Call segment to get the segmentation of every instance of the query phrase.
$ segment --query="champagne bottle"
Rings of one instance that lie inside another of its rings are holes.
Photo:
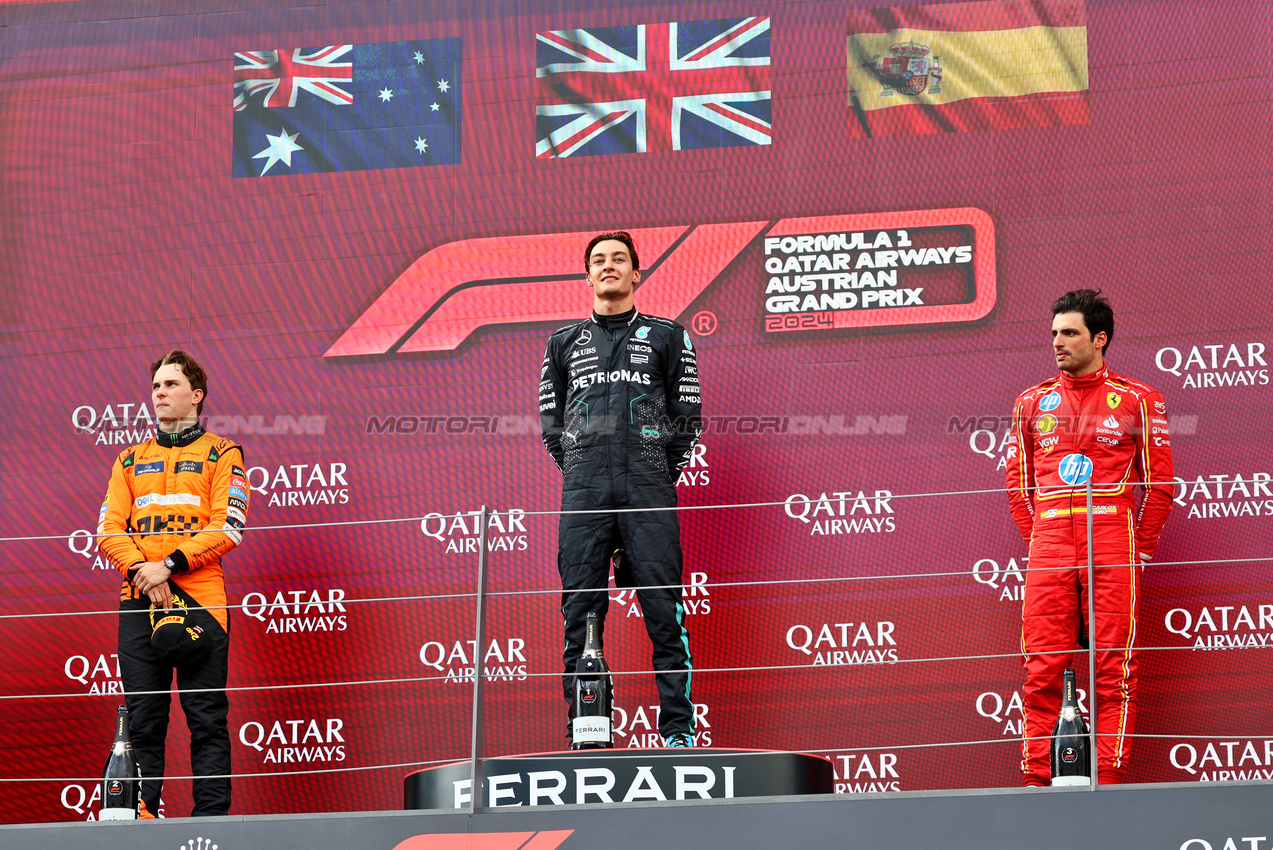
[[[602,655],[599,623],[595,611],[587,614],[585,644],[581,657],[576,664],[574,711],[572,722],[572,749],[613,748],[612,712],[613,690],[608,668]]]
[[[141,795],[141,776],[138,762],[130,739],[127,707],[121,704],[118,708],[115,739],[103,770],[101,820],[129,820],[138,818]]]
[[[1091,766],[1088,731],[1081,714],[1076,694],[1076,678],[1074,669],[1065,669],[1063,676],[1063,694],[1059,718],[1054,728],[1051,744],[1051,769],[1053,786],[1080,785],[1089,785]]]

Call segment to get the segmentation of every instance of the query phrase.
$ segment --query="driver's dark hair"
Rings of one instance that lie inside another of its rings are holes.
[[[1082,314],[1085,325],[1093,338],[1100,332],[1105,332],[1107,340],[1102,350],[1102,355],[1106,354],[1114,334],[1114,312],[1108,300],[1101,296],[1101,290],[1081,289],[1068,292],[1052,303],[1051,308],[1053,316],[1065,313],[1077,312]]]
[[[591,253],[594,247],[601,241],[614,240],[622,242],[627,248],[631,258],[633,269],[640,270],[639,258],[631,235],[625,231],[614,231],[597,234],[588,243],[583,256],[585,271],[589,269]]]
[[[201,415],[208,392],[207,376],[204,370],[196,360],[189,354],[179,349],[174,349],[152,363],[150,369],[152,381],[158,370],[165,365],[174,365],[180,367],[183,374],[188,380],[192,390],[203,390],[204,398],[197,403],[197,415]]]

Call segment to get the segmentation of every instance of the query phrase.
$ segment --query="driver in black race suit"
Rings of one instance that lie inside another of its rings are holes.
[[[692,747],[695,719],[691,693],[692,665],[682,601],[682,563],[675,483],[702,431],[698,366],[691,336],[678,323],[636,312],[632,294],[640,276],[638,255],[629,233],[617,232],[594,236],[583,253],[588,283],[594,295],[592,316],[554,332],[548,343],[541,374],[539,404],[544,444],[564,475],[557,561],[563,585],[562,610],[565,632],[563,689],[567,702],[573,705],[573,670],[583,648],[587,613],[596,612],[602,633],[609,598],[607,588],[611,557],[616,545],[624,549],[653,649],[653,665],[660,697],[659,730],[667,747]],[[569,513],[612,508],[615,512]]]

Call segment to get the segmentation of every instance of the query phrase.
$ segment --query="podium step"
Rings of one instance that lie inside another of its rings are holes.
[[[824,757],[790,752],[701,748],[697,749],[601,749],[509,756],[482,760],[482,807],[532,806],[711,799],[834,793],[834,765]],[[471,802],[471,763],[464,760],[413,772],[405,778],[405,810],[467,809]]]

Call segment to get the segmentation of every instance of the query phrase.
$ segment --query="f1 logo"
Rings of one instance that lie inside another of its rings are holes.
[[[333,357],[454,350],[479,328],[499,324],[568,321],[586,313],[589,301],[581,283],[585,276],[580,250],[593,235],[592,231],[465,240],[438,246],[417,259],[323,355]],[[656,257],[644,270],[638,295],[643,313],[678,318],[769,222],[750,222],[635,229],[630,232],[643,255]]]
[[[479,329],[501,325],[569,321],[585,315],[589,304],[579,250],[593,233],[583,232],[468,239],[437,246],[416,259],[325,353],[325,358],[455,350]],[[685,315],[690,306],[764,230],[768,237],[813,240],[812,234],[961,229],[971,234],[971,252],[970,295],[948,303],[892,303],[880,308],[791,313],[766,316],[765,330],[845,330],[914,325],[947,325],[979,321],[990,313],[996,298],[993,222],[983,210],[963,208],[806,217],[759,221],[643,228],[630,231],[644,256],[656,258],[644,268],[637,298],[643,312],[683,320],[703,337],[717,330],[717,316],[702,310],[689,321]],[[886,250],[881,262],[896,264],[897,250]],[[757,269],[755,294],[760,297],[766,282]],[[917,298],[923,286],[905,290]]]
[[[468,832],[444,834],[422,834],[409,837],[395,846],[393,850],[555,850],[575,831],[570,829],[533,832]]]

